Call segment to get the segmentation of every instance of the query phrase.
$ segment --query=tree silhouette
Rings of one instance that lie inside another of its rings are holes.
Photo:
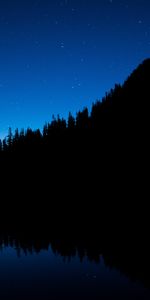
[[[2,142],[2,148],[5,153],[8,149],[8,147],[6,138],[4,138]]]
[[[8,132],[7,141],[8,149],[11,150],[13,141],[13,136],[11,128],[9,126]]]
[[[75,119],[72,115],[70,111],[69,113],[68,118],[68,124],[67,122],[68,126],[69,131],[70,130],[74,130],[75,128]]]
[[[0,138],[0,153],[2,150],[2,142]]]
[[[46,123],[43,128],[43,137],[46,138],[48,134],[48,124]]]
[[[87,129],[89,126],[89,122],[88,109],[86,108],[84,108],[82,112],[80,111],[77,113],[76,118],[76,125],[77,129]]]

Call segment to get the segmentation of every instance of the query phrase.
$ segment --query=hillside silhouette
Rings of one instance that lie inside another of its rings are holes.
[[[53,117],[52,122],[45,124],[41,133],[39,129],[35,131],[29,128],[25,131],[16,129],[13,135],[10,127],[7,138],[0,142],[1,186],[6,197],[1,198],[1,224],[2,228],[10,227],[16,230],[28,230],[32,229],[40,231],[48,229],[52,234],[66,236],[72,235],[93,238],[98,238],[99,234],[115,243],[119,242],[122,247],[126,244],[131,243],[137,247],[148,244],[147,236],[149,225],[149,184],[148,180],[149,154],[149,128],[150,70],[150,59],[147,59],[129,76],[122,86],[117,84],[102,100],[92,104],[91,114],[86,107],[77,113],[75,118],[70,112],[67,120]]]
[[[69,111],[68,119],[66,120],[57,116],[57,118],[53,117],[51,122],[44,125],[42,133],[39,129],[33,131],[30,127],[25,131],[24,129],[20,130],[16,129],[14,135],[9,127],[7,138],[0,140],[0,149],[1,157],[5,157],[6,153],[13,153],[19,154],[28,152],[36,154],[39,150],[50,151],[57,149],[60,155],[64,152],[63,149],[68,141],[67,148],[72,146],[77,148],[76,143],[80,137],[82,144],[89,139],[95,137],[96,130],[99,136],[98,142],[102,144],[101,139],[111,139],[112,135],[117,137],[121,131],[125,135],[129,134],[131,137],[131,131],[135,132],[133,138],[135,138],[136,133],[140,134],[143,127],[148,121],[146,117],[148,117],[149,91],[149,87],[150,81],[149,77],[150,67],[150,59],[147,59],[133,71],[131,75],[127,79],[122,86],[116,84],[114,88],[109,91],[101,101],[98,101],[92,105],[91,114],[86,107],[81,111],[77,112],[76,117],[73,117]],[[63,143],[63,147],[61,147],[61,143]],[[140,132],[136,129],[141,129]],[[84,139],[82,143],[82,138]]]

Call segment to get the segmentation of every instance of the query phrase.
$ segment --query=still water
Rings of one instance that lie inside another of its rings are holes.
[[[66,257],[64,258],[52,251],[51,246],[46,250],[42,250],[38,253],[34,252],[30,253],[31,252],[24,253],[22,250],[19,255],[14,247],[7,246],[2,245],[0,252],[0,299],[4,300],[11,299],[17,300],[32,299],[45,299],[43,300],[52,299],[92,299],[90,300],[99,299],[142,299],[140,300],[150,299],[150,291],[137,282],[133,282],[123,275],[116,269],[111,269],[105,265],[103,257],[101,255],[99,263],[92,262],[85,256],[82,261],[82,262],[77,254],[70,259]]]

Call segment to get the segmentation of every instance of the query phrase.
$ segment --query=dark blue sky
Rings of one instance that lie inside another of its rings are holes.
[[[67,117],[69,111],[74,113],[85,106],[91,107],[92,102],[100,98],[116,83],[122,83],[132,70],[144,59],[150,56],[150,0],[48,0],[0,0],[0,137],[6,136],[9,125],[13,128],[26,128],[29,126],[33,128],[41,127],[46,121],[50,121],[52,114]]]

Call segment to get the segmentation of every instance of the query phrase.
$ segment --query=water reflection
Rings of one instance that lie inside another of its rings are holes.
[[[138,282],[133,282],[121,273],[116,268],[112,268],[111,262],[113,258],[107,255],[101,254],[100,250],[94,250],[92,255],[92,247],[87,248],[83,245],[75,244],[71,242],[57,240],[49,241],[45,239],[39,241],[38,239],[32,240],[30,237],[28,240],[24,238],[19,239],[6,236],[1,238],[0,265],[0,295],[1,299],[24,299],[80,299],[150,299],[150,294],[149,290],[145,288]]]

